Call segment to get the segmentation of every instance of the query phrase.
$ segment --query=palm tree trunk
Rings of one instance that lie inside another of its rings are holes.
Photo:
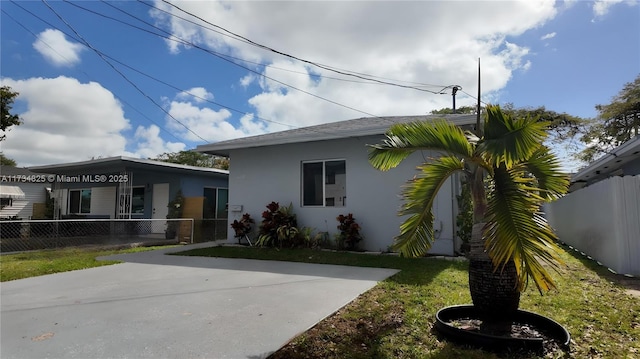
[[[469,262],[469,288],[473,303],[483,322],[505,323],[505,319],[513,316],[519,307],[520,295],[518,288],[518,278],[514,263],[510,262],[502,268],[495,268],[491,258],[485,250],[484,231],[487,200],[484,179],[484,172],[480,167],[476,167],[471,170],[470,183],[474,207],[474,223],[470,243]]]
[[[469,257],[469,288],[473,303],[483,322],[491,322],[496,323],[508,321],[519,307],[520,295],[518,288],[518,278],[514,263],[510,262],[503,268],[495,268],[491,259],[484,249],[483,232],[484,223],[478,223],[473,225]]]

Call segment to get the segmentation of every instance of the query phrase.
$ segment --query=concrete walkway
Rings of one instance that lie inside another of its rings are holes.
[[[186,250],[199,245],[107,257],[127,261],[121,264],[1,283],[0,358],[19,358],[263,358],[278,349],[293,337],[304,331],[397,271],[397,270],[253,260],[172,256],[164,255],[165,252]]]

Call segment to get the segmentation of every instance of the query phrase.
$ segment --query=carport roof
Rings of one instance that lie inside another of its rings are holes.
[[[42,173],[61,174],[69,175],[100,171],[105,171],[108,169],[120,171],[135,169],[148,169],[165,170],[179,172],[193,172],[228,175],[229,171],[213,168],[209,168],[170,163],[145,159],[142,159],[120,156],[85,161],[29,167],[31,171]]]
[[[230,150],[248,148],[304,142],[330,140],[343,138],[376,135],[383,135],[391,125],[399,123],[408,123],[418,121],[445,119],[451,121],[458,126],[476,124],[476,114],[455,114],[453,115],[437,115],[403,116],[369,117],[329,123],[283,131],[254,136],[235,139],[197,146],[196,151],[225,156],[229,156]]]

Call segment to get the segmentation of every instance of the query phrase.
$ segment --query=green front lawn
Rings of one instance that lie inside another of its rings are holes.
[[[120,263],[119,261],[97,261],[96,257],[125,253],[130,253],[151,250],[165,247],[142,247],[114,250],[107,250],[96,248],[88,248],[73,247],[67,248],[25,252],[14,254],[6,254],[0,256],[0,281],[7,281],[61,272],[102,266]]]
[[[278,260],[373,267],[398,268],[401,272],[384,281],[308,331],[295,338],[286,346],[274,354],[272,358],[487,358],[501,357],[481,351],[463,348],[439,339],[432,329],[436,310],[445,306],[470,303],[467,278],[467,263],[447,260],[426,258],[410,259],[386,255],[375,255],[306,250],[284,250],[232,247],[214,247],[181,252],[182,255]],[[555,274],[558,290],[541,296],[533,286],[522,295],[521,308],[551,317],[566,327],[572,335],[571,353],[553,352],[549,357],[602,358],[640,358],[640,299],[632,297],[615,283],[616,277],[592,262],[565,252],[563,257],[568,266],[559,274]],[[507,357],[522,357],[514,354],[502,354]]]

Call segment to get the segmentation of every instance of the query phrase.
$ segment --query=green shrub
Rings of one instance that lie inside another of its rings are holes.
[[[328,232],[323,232],[313,233],[314,229],[309,227],[304,227],[299,230],[298,236],[299,236],[300,245],[305,248],[316,249],[324,248],[329,247],[328,238]]]

